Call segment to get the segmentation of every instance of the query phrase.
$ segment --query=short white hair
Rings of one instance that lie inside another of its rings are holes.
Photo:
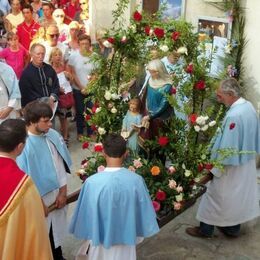
[[[220,85],[221,88],[224,93],[231,92],[234,96],[239,97],[241,96],[241,90],[240,86],[238,82],[235,78],[228,78],[230,79],[223,80]]]

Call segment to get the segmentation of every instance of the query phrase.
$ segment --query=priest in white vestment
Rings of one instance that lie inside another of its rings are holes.
[[[159,230],[154,209],[146,186],[141,176],[121,166],[126,155],[126,142],[120,135],[114,134],[109,134],[104,141],[104,154],[107,164],[107,166],[104,171],[93,175],[86,180],[81,190],[77,206],[74,213],[70,226],[70,232],[74,234],[77,238],[86,240],[80,250],[79,254],[76,259],[107,260],[136,260],[136,244],[142,241],[144,237],[148,237],[156,234]]]
[[[239,152],[245,151],[242,153],[238,153],[228,157],[222,161],[224,168],[222,171],[215,168],[212,169],[213,179],[208,184],[206,193],[202,197],[197,214],[197,218],[200,222],[200,227],[186,228],[186,232],[190,235],[200,237],[212,237],[215,225],[219,230],[227,236],[238,237],[240,230],[240,224],[247,222],[259,216],[259,207],[257,181],[256,162],[255,163],[256,154],[260,154],[260,136],[259,119],[255,110],[251,103],[240,96],[240,87],[238,83],[234,78],[230,78],[221,82],[220,86],[217,91],[217,100],[227,106],[228,110],[223,121],[221,129],[216,135],[214,139],[211,153],[212,159],[216,159],[220,158],[220,154],[218,153],[221,149],[232,148]]]

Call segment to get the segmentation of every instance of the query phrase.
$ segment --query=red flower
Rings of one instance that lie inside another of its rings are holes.
[[[135,11],[133,15],[133,19],[138,22],[142,20],[142,15],[137,11]]]
[[[178,90],[174,87],[173,86],[170,90],[170,94],[175,95],[177,91]]]
[[[82,149],[87,149],[89,147],[89,143],[88,142],[84,142],[82,145]]]
[[[164,191],[158,190],[160,191],[157,191],[156,195],[156,199],[160,201],[164,201],[166,198],[166,193]]]
[[[189,121],[193,124],[197,123],[196,122],[197,116],[197,114],[191,114],[189,117]]]
[[[81,165],[84,165],[87,161],[85,158],[83,161],[82,159]]]
[[[200,90],[204,90],[206,86],[205,83],[205,81],[201,80],[199,80],[195,85],[195,89]]]
[[[229,126],[230,131],[231,130],[234,129],[236,124],[235,123],[231,123]]]
[[[210,170],[213,168],[213,164],[209,163],[205,163],[204,166],[205,169]]]
[[[161,136],[160,138],[159,136],[158,143],[159,145],[163,147],[164,146],[166,146],[169,142],[169,138],[165,136]]]
[[[186,71],[187,73],[192,74],[193,72],[193,64],[191,63],[187,66]]]
[[[97,152],[102,152],[103,150],[103,145],[101,144],[96,144],[94,147],[94,151]]]
[[[164,36],[164,29],[160,28],[159,29],[158,27],[154,29],[154,33],[157,37],[158,38],[163,38]]]
[[[203,171],[204,167],[205,166],[201,163],[197,165],[199,166],[197,167],[198,171],[199,172]]]
[[[94,125],[91,125],[90,127],[92,131],[96,131],[97,129],[98,128]]]
[[[149,26],[145,26],[145,30],[144,28],[146,35],[149,35],[150,34],[150,30],[151,28]]]
[[[161,207],[160,203],[156,201],[152,201],[152,202],[155,212],[158,212],[159,211]]]
[[[87,114],[85,117],[86,122],[87,121],[91,119],[91,115]]]
[[[115,38],[111,37],[110,36],[107,40],[109,43],[114,44],[115,42]]]
[[[95,113],[97,108],[96,106],[93,106],[91,110],[92,110],[92,113]]]
[[[173,32],[171,37],[173,37],[171,38],[175,41],[178,40],[180,36],[180,32]]]

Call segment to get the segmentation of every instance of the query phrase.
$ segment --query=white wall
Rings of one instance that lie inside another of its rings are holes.
[[[260,5],[259,0],[247,0],[245,4],[246,9],[246,26],[245,31],[248,42],[245,50],[244,63],[246,69],[245,78],[245,83],[248,88],[247,97],[252,101],[258,112],[260,115],[260,31],[259,33],[260,25],[259,27],[260,21]]]

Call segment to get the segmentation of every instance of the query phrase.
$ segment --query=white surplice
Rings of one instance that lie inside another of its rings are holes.
[[[231,226],[244,223],[257,217],[260,215],[259,203],[258,198],[257,176],[255,160],[252,160],[240,166],[225,166],[222,174],[218,169],[213,169],[214,179],[208,183],[207,192],[202,197],[197,214],[197,219],[202,222],[212,225],[225,227],[226,226]]]

